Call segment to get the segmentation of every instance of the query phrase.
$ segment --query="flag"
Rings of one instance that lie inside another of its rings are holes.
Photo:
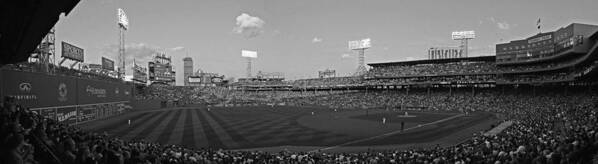
[[[541,27],[541,21],[540,17],[537,21],[537,29],[540,29]]]
[[[118,24],[126,30],[129,28],[129,22],[127,17],[124,11],[120,8],[118,8]]]

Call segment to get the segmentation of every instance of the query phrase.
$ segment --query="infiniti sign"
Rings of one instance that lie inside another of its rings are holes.
[[[28,92],[31,91],[32,87],[30,83],[22,82],[24,83],[20,83],[19,86],[19,90],[24,92]]]

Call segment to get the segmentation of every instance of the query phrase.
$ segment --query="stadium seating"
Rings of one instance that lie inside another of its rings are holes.
[[[370,76],[379,77],[394,77],[417,76],[427,76],[450,75],[470,74],[489,73],[496,73],[496,66],[491,62],[457,62],[455,63],[431,64],[405,65],[382,67],[375,68],[370,71]]]
[[[466,142],[449,147],[439,147],[420,150],[392,150],[380,152],[334,153],[310,152],[291,152],[269,153],[257,151],[232,151],[208,149],[191,149],[181,145],[165,145],[138,140],[126,141],[95,132],[85,132],[75,127],[58,123],[41,117],[8,101],[2,108],[2,150],[11,154],[1,158],[7,163],[59,161],[61,163],[242,163],[493,163],[497,162],[506,163],[587,163],[596,162],[598,143],[597,108],[598,96],[592,92],[576,92],[567,94],[549,89],[533,92],[514,89],[505,92],[494,89],[487,89],[474,93],[464,90],[427,92],[415,90],[408,93],[382,91],[333,93],[325,92],[308,96],[289,96],[289,93],[279,92],[270,96],[263,94],[264,100],[274,97],[297,103],[310,103],[328,106],[351,107],[404,106],[414,107],[421,106],[423,110],[446,110],[469,111],[484,110],[503,114],[515,123],[500,134],[493,136],[475,135]]]

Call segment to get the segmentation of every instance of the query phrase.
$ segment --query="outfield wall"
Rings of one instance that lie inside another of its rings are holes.
[[[133,86],[130,84],[72,77],[68,76],[61,76],[47,75],[42,73],[11,70],[0,70],[0,97],[13,97],[16,103],[42,115],[45,117],[71,124],[81,123],[118,114],[130,108],[130,103],[133,98]]]

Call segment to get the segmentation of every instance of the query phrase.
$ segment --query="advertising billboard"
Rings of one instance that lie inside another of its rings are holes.
[[[84,104],[111,102],[128,101],[132,98],[132,86],[124,83],[110,82],[88,79],[81,79],[72,77],[47,75],[33,72],[25,72],[9,70],[2,70],[2,91],[4,96],[14,97],[16,102],[25,107],[38,108],[64,106],[68,106]]]
[[[53,119],[65,123],[72,124],[96,119],[100,116],[109,116],[119,113],[131,107],[127,104],[133,99],[133,85],[120,82],[109,82],[105,81],[65,76],[56,76],[33,72],[28,72],[13,70],[0,70],[0,76],[2,79],[0,83],[1,98],[5,96],[14,98],[15,102],[24,107],[28,108],[46,118]]]
[[[138,65],[134,64],[133,71],[133,79],[131,80],[137,81],[142,83],[146,83],[147,81],[147,69]]]
[[[98,70],[102,69],[102,65],[98,64],[90,64],[89,63],[88,68],[94,70]]]
[[[123,83],[109,82],[104,82],[88,79],[82,79],[78,81],[77,89],[78,93],[79,104],[84,104],[103,103],[114,102],[127,101],[132,98],[132,85],[127,85]]]
[[[475,37],[475,32],[473,31],[454,31],[456,32],[452,32],[452,38],[453,40],[468,39],[474,39]]]
[[[242,50],[241,53],[242,57],[253,58],[257,58],[257,53],[256,51]]]
[[[84,62],[84,51],[83,49],[63,41],[62,44],[62,53],[61,57],[76,61],[80,62]]]
[[[102,69],[102,65],[100,64],[95,64],[81,63],[81,70],[86,71],[100,72]]]
[[[192,83],[201,83],[202,82],[201,77],[199,77],[189,76],[188,79],[189,82]]]
[[[57,106],[76,105],[77,101],[76,90],[77,83],[75,78],[71,78],[60,76],[54,76],[31,72],[26,72],[6,70],[2,70],[2,88],[3,96],[13,97],[17,103],[27,107],[48,107]]]
[[[212,77],[211,80],[212,83],[222,83],[223,81],[223,77]]]
[[[102,65],[102,69],[113,71],[114,71],[114,61],[104,57],[101,58]]]

